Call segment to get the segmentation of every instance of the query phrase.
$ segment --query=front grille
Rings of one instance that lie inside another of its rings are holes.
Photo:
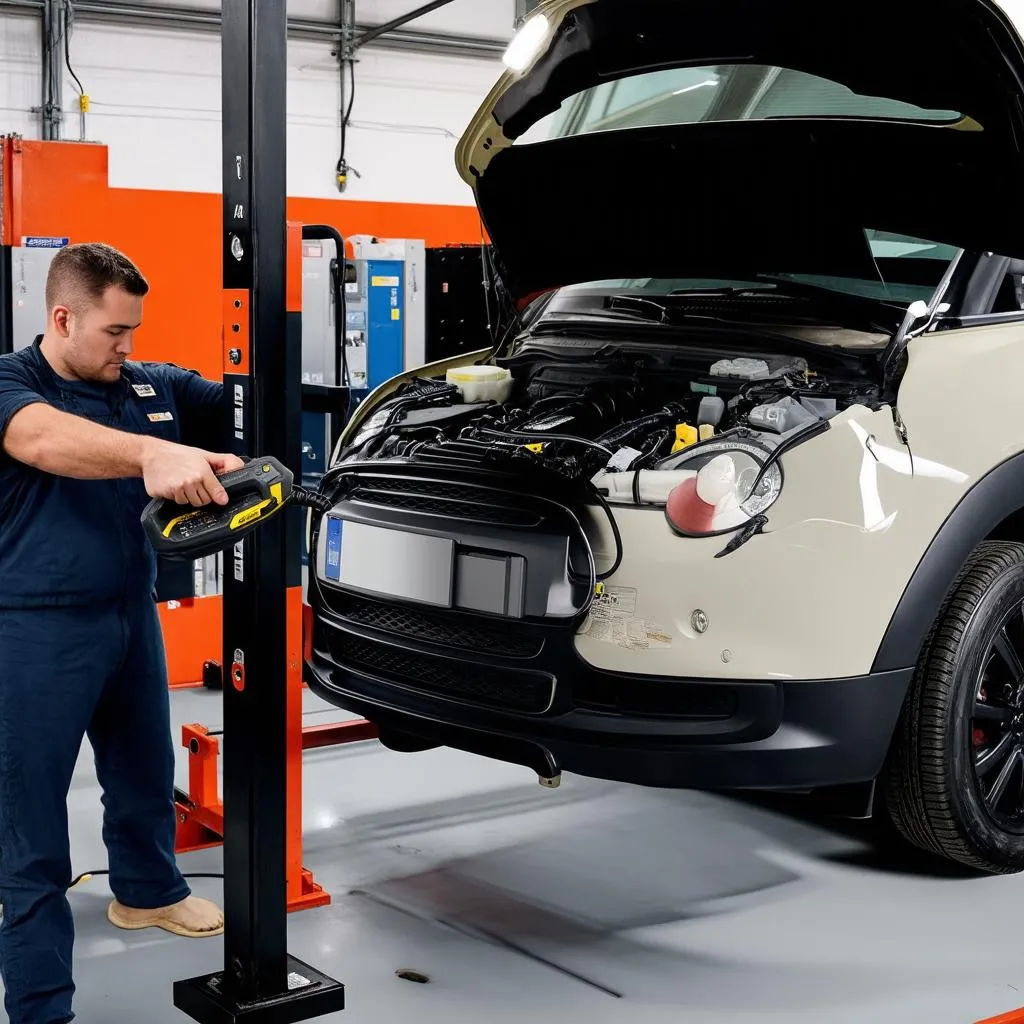
[[[340,666],[350,666],[415,691],[431,695],[456,699],[482,707],[528,714],[541,714],[548,710],[552,702],[553,679],[534,673],[517,672],[491,667],[480,667],[454,661],[438,659],[346,634],[337,633],[329,637],[330,657]]]
[[[407,511],[458,519],[527,528],[539,526],[543,517],[524,503],[516,501],[514,495],[470,485],[421,479],[399,478],[363,477],[356,480],[348,496],[350,500],[383,507],[399,508]]]
[[[543,639],[499,628],[468,624],[462,614],[454,619],[394,604],[388,604],[342,594],[330,594],[327,599],[330,610],[350,623],[386,632],[397,636],[489,655],[524,659],[536,657],[542,649]]]
[[[719,720],[731,718],[737,713],[738,699],[735,690],[727,685],[686,683],[669,680],[624,680],[596,675],[579,679],[573,687],[573,702],[578,708],[641,717],[669,717],[675,719]]]

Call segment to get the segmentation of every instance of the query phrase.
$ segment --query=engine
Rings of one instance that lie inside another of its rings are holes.
[[[469,366],[450,371],[446,380],[418,378],[404,384],[368,417],[342,453],[341,463],[389,460],[489,466],[557,476],[563,481],[591,481],[603,474],[673,469],[702,452],[712,453],[716,439],[744,442],[768,454],[791,434],[857,403],[877,409],[879,390],[864,373],[828,374],[811,368],[805,359],[780,356],[717,358],[700,365],[679,366],[677,361],[620,352],[605,357],[564,361],[535,353],[491,365]]]

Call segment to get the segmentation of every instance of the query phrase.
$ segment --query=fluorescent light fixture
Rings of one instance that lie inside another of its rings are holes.
[[[504,54],[503,61],[506,67],[515,72],[523,72],[540,52],[548,34],[549,22],[544,14],[538,13],[529,18],[516,33]]]

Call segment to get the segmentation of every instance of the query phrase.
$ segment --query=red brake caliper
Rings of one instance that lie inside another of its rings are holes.
[[[986,740],[985,731],[981,728],[975,727],[973,730],[973,746],[976,748],[982,746]],[[987,695],[986,690],[983,686],[978,693],[979,700],[983,702],[987,700]]]

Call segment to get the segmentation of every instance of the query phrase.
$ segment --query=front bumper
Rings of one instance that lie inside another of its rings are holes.
[[[565,772],[627,783],[668,788],[800,790],[870,781],[881,771],[913,670],[821,681],[709,681],[619,674],[597,670],[570,655],[545,663],[559,668],[549,673],[530,670],[528,652],[509,653],[499,633],[476,632],[468,622],[465,637],[445,639],[475,643],[473,649],[447,650],[417,638],[432,624],[419,613],[361,601],[354,605],[359,622],[319,610],[314,626],[312,658],[306,664],[306,681],[321,698],[375,722],[382,730],[524,766],[546,778]]]
[[[400,747],[443,745],[526,766],[548,779],[562,771],[629,783],[672,788],[794,790],[858,783],[874,779],[881,770],[913,670],[849,678],[736,673],[741,678],[676,677],[650,652],[648,674],[638,674],[616,663],[599,665],[580,649],[578,633],[590,607],[595,585],[579,508],[552,486],[537,496],[535,481],[509,480],[477,470],[440,475],[419,466],[381,466],[348,473],[338,480],[334,510],[311,535],[310,599],[314,615],[306,675],[310,687],[326,700],[375,722]],[[645,575],[652,582],[686,579],[661,567]],[[675,651],[672,668],[700,661]],[[672,597],[662,595],[653,606],[673,607]]]

